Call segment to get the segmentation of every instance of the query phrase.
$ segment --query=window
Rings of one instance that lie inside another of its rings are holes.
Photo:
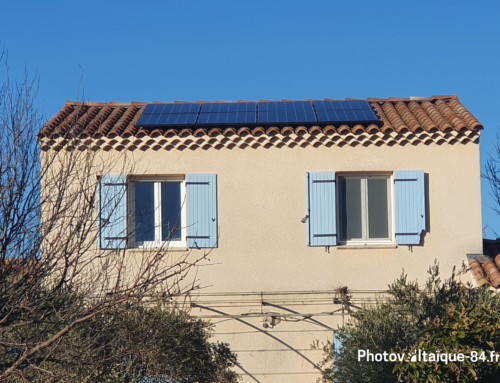
[[[338,218],[341,244],[350,244],[388,242],[392,242],[393,237],[392,230],[392,206],[391,177],[388,175],[369,175],[362,174],[358,175],[342,175],[338,176]]]
[[[187,174],[183,176],[153,177],[128,176],[124,174],[112,175],[102,175],[99,185],[99,248],[107,250],[118,250],[130,247],[159,247],[168,243],[169,247],[200,249],[218,247],[217,174]]]
[[[133,247],[159,247],[168,242],[170,246],[186,246],[186,219],[185,215],[186,211],[184,198],[185,194],[185,183],[183,179],[168,178],[166,179],[134,179],[131,184],[131,212],[133,217],[131,230]]]
[[[362,173],[353,174],[343,173],[338,174],[332,171],[306,173],[307,193],[307,208],[306,219],[302,221],[307,223],[307,246],[365,245],[374,244],[421,245],[422,233],[426,231],[426,205],[425,190],[426,176],[423,170],[397,170],[378,174]]]

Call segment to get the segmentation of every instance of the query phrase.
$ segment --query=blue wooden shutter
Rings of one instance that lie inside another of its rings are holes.
[[[420,244],[421,232],[426,229],[425,189],[425,184],[424,171],[395,171],[395,180],[396,216],[396,241],[398,245],[416,245]]]
[[[334,343],[333,341],[335,353],[339,354],[341,353],[343,348],[341,339],[339,334],[334,334]]]
[[[99,212],[100,224],[100,249],[125,249],[127,245],[127,180],[126,175],[103,175],[100,184]]]
[[[217,174],[188,174],[186,178],[188,219],[187,238],[188,247],[193,248],[209,248],[218,247],[218,230],[217,207]]]
[[[334,334],[333,347],[334,345],[334,356],[333,360],[334,366],[334,372],[336,373],[338,372],[338,368],[336,365],[338,361],[338,359],[343,350],[343,346],[339,334]]]
[[[308,232],[308,246],[328,246],[337,245],[336,210],[336,191],[335,172],[309,172],[307,176]]]

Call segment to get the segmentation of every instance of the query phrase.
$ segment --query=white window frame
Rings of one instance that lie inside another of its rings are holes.
[[[135,176],[130,178],[129,183],[129,210],[130,220],[129,235],[131,248],[146,249],[156,249],[187,248],[187,203],[186,184],[185,175],[180,176]],[[181,184],[181,228],[181,241],[162,241],[162,228],[161,224],[162,220],[161,197],[161,183],[174,182]],[[155,241],[136,242],[135,231],[136,226],[135,217],[135,184],[143,182],[154,182],[154,198],[155,207],[154,211],[155,231]]]
[[[394,179],[393,173],[378,172],[374,173],[362,172],[352,172],[348,173],[336,173],[336,179],[337,191],[336,195],[337,211],[337,221],[338,241],[339,245],[353,246],[376,245],[395,245],[396,241],[395,236],[395,202]],[[362,238],[349,240],[343,239],[341,212],[341,201],[340,178],[361,179],[361,204]],[[366,180],[370,178],[373,179],[388,179],[387,195],[388,203],[388,238],[368,238],[368,227],[369,223],[368,214],[368,201],[367,184]]]

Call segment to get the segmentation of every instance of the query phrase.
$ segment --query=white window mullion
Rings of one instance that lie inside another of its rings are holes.
[[[136,227],[135,206],[135,187],[136,183],[134,182],[130,182],[129,205],[128,211],[131,218],[130,223],[131,221],[131,224],[129,228],[130,238],[131,236],[132,245],[135,246],[136,240]]]
[[[155,242],[158,244],[162,243],[161,242],[161,208],[161,183],[157,182],[155,182]]]
[[[185,182],[181,182],[181,233],[182,243],[186,243],[187,239],[186,240],[187,230],[187,195],[186,186]]]
[[[362,239],[366,241],[368,238],[368,200],[367,179],[362,177],[361,182],[361,204],[362,226]]]
[[[393,231],[394,223],[394,218],[395,220],[394,214],[393,203],[395,203],[394,192],[393,188],[394,186],[393,178],[389,177],[387,181],[388,182],[387,189],[387,196],[388,200],[387,204],[388,208],[388,225],[389,239],[393,240],[394,241],[395,240],[394,229]]]
[[[365,200],[365,205],[363,210],[365,214],[365,219],[364,223],[365,231],[365,240],[368,241],[370,240],[369,223],[369,195],[368,180],[371,176],[367,176],[364,180],[364,185],[365,195],[364,202]]]

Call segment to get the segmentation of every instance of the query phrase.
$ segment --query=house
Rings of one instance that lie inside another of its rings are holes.
[[[483,126],[461,103],[457,96],[444,96],[356,100],[327,100],[236,102],[117,103],[69,102],[41,130],[39,138],[43,150],[61,148],[68,133],[81,137],[81,149],[99,151],[101,159],[113,155],[133,156],[134,172],[124,173],[119,161],[101,178],[101,198],[115,198],[117,208],[102,221],[101,239],[94,247],[129,252],[160,246],[167,240],[172,252],[197,252],[211,249],[211,265],[200,268],[197,276],[204,287],[193,299],[192,314],[213,321],[217,340],[229,342],[238,355],[244,382],[315,382],[320,373],[316,365],[321,358],[321,351],[309,348],[313,341],[331,339],[335,328],[348,318],[349,312],[384,290],[404,269],[410,277],[425,282],[427,269],[437,259],[445,275],[466,260],[466,254],[482,254],[482,237],[479,139]]]

